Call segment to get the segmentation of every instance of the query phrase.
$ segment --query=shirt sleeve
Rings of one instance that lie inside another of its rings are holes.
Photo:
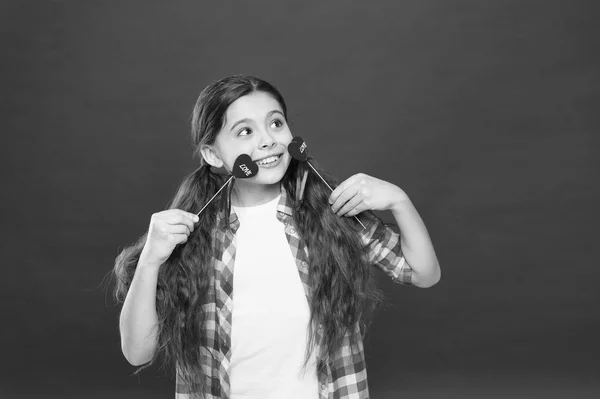
[[[363,243],[367,248],[369,263],[378,268],[391,277],[394,282],[404,285],[412,285],[412,270],[404,258],[401,247],[400,237],[400,233],[396,232],[392,227],[385,224],[375,215],[369,215],[369,217],[361,217],[362,221],[368,220],[366,229],[362,229],[360,233]]]

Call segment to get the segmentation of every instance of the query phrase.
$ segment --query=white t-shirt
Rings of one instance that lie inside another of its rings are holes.
[[[241,222],[236,235],[236,251],[233,281],[233,305],[231,343],[232,352],[229,373],[231,399],[319,399],[318,384],[314,352],[305,372],[301,369],[305,354],[310,313],[308,303],[295,261],[285,235],[284,225],[275,217],[280,196],[267,203],[253,207],[232,207]]]

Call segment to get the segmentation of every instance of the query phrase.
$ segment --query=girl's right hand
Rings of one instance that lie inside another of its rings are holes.
[[[177,245],[186,242],[189,236],[194,230],[194,224],[199,220],[197,215],[178,209],[170,209],[153,214],[151,218],[145,245],[140,256],[140,263],[155,267],[160,267],[169,257]]]

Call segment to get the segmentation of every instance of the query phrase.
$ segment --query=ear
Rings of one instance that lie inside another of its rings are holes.
[[[224,164],[215,150],[212,146],[206,144],[202,146],[200,150],[203,157],[206,162],[212,166],[216,168],[221,168]]]

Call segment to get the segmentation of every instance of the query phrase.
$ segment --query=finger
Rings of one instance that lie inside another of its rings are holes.
[[[358,192],[348,201],[336,212],[338,216],[343,216],[347,214],[349,212],[355,209],[355,207],[362,203],[363,199],[361,195]]]
[[[187,241],[188,237],[186,234],[169,234],[168,239],[170,241],[173,243],[178,244],[184,243]]]
[[[348,217],[352,217],[357,215],[368,209],[368,207],[363,200],[359,203],[352,209],[345,214],[344,216]]]
[[[183,224],[180,224],[176,225],[166,225],[165,230],[167,233],[172,234],[184,234],[189,236],[193,230],[188,226]]]
[[[191,232],[194,228],[194,221],[187,216],[182,214],[176,213],[172,215],[171,216],[171,217],[164,221],[170,225],[174,225],[183,224],[189,227]]]
[[[182,210],[179,210],[183,215],[191,219],[194,223],[199,221],[199,216],[194,213],[187,212]]]
[[[334,204],[337,200],[340,195],[349,187],[352,186],[359,177],[359,174],[357,174],[352,176],[344,181],[337,187],[333,191],[331,195],[330,194],[329,202],[330,204]]]
[[[342,192],[341,193],[333,204],[332,207],[332,211],[335,213],[339,212],[340,209],[352,198],[356,195],[358,191],[358,187],[355,185],[353,185],[348,187]]]
[[[199,218],[196,214],[184,211],[180,209],[174,208],[176,209],[172,209],[173,213],[190,219],[191,221],[196,222],[200,219]]]

